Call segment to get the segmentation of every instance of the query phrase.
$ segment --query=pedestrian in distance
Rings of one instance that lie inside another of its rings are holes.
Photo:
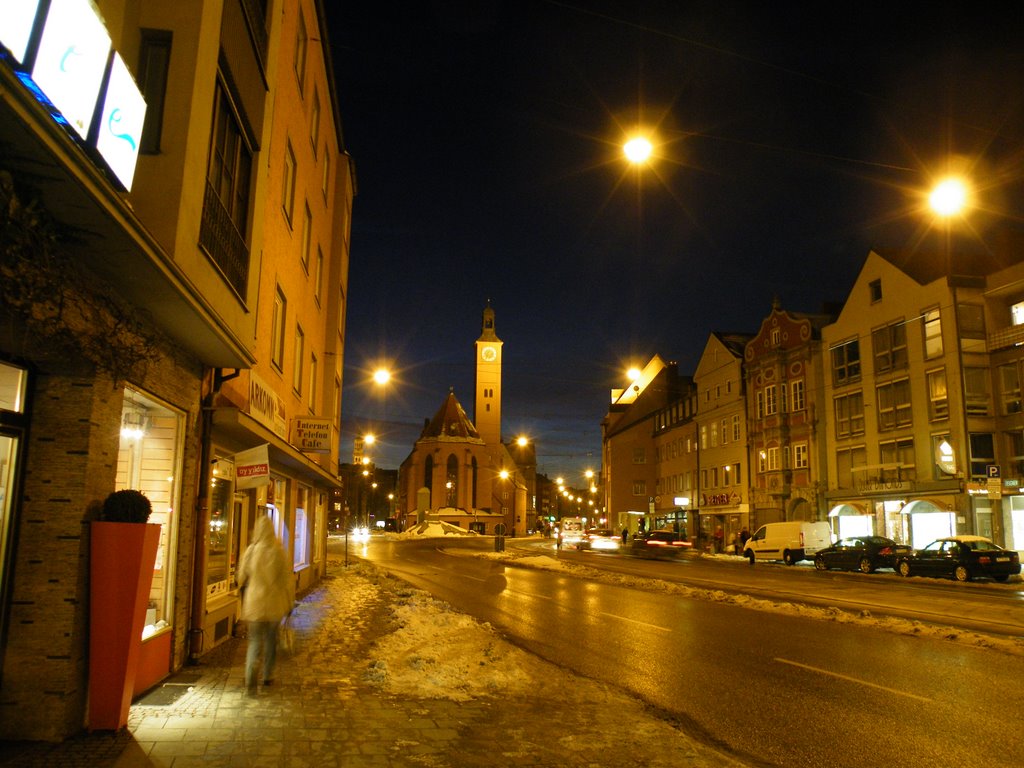
[[[261,671],[261,679],[264,686],[272,683],[276,658],[278,630],[281,622],[292,611],[294,600],[294,578],[285,550],[275,535],[270,518],[264,515],[256,520],[252,540],[242,557],[238,571],[238,582],[242,592],[241,619],[247,622],[248,643],[245,672],[246,691],[253,696],[257,689],[257,673]]]
[[[621,540],[623,545],[627,544],[628,536],[628,528],[624,527],[621,533]]]
[[[714,553],[719,554],[723,552],[724,536],[724,532],[722,526],[717,526],[713,534],[713,549]]]

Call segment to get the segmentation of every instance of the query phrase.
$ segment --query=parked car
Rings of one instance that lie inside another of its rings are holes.
[[[640,557],[655,558],[672,558],[692,548],[692,544],[673,531],[657,530],[648,532],[638,532],[633,538],[631,544],[631,553]]]
[[[900,557],[911,554],[912,548],[908,545],[900,544],[891,539],[882,536],[866,535],[843,538],[831,546],[818,551],[814,556],[815,567],[819,570],[839,569],[858,570],[864,573],[871,573],[879,567],[895,569]]]
[[[789,521],[783,522],[768,523],[762,526],[749,538],[744,546],[743,555],[747,557],[752,565],[759,560],[780,560],[787,565],[793,565],[799,561],[812,558],[818,551],[831,545],[832,539],[830,524],[824,521],[816,522]]]
[[[903,577],[915,575],[953,577],[959,581],[968,581],[976,577],[989,577],[1005,583],[1010,576],[1021,573],[1020,557],[1016,551],[1003,548],[984,537],[964,535],[939,539],[920,549],[899,558],[896,571]]]
[[[620,535],[616,535],[611,529],[592,528],[587,530],[583,537],[576,545],[578,549],[583,550],[606,551],[618,551],[622,543]]]

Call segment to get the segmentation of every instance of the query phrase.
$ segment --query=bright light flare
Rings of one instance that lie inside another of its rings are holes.
[[[929,195],[929,204],[933,211],[940,216],[945,217],[953,216],[961,213],[967,204],[967,187],[962,179],[951,177],[940,182]]]
[[[648,161],[652,154],[653,150],[653,146],[649,140],[643,137],[635,137],[626,142],[623,147],[624,154],[629,161],[634,164],[642,164]]]
[[[384,385],[388,383],[391,377],[390,371],[384,368],[377,368],[373,374],[373,379],[376,384],[380,385]]]
[[[627,377],[629,381],[634,382],[638,380],[642,375],[641,371],[637,368],[633,367],[627,371]]]

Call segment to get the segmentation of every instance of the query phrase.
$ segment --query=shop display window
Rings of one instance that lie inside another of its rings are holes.
[[[174,547],[180,507],[183,433],[183,414],[137,390],[126,388],[124,394],[115,490],[132,489],[140,491],[148,497],[153,507],[149,522],[161,525],[161,531],[143,636],[147,637],[170,627],[174,579]]]

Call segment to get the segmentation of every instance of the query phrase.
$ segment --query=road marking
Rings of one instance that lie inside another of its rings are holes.
[[[933,699],[921,696],[904,691],[880,685],[864,680],[826,670],[786,659],[775,657],[775,661],[840,679],[885,691],[897,695],[918,700],[927,703],[933,703]]]
[[[668,633],[672,633],[673,629],[637,620],[632,619],[615,614],[603,612],[598,612],[600,616],[604,616],[639,625],[648,628],[657,630]]]

